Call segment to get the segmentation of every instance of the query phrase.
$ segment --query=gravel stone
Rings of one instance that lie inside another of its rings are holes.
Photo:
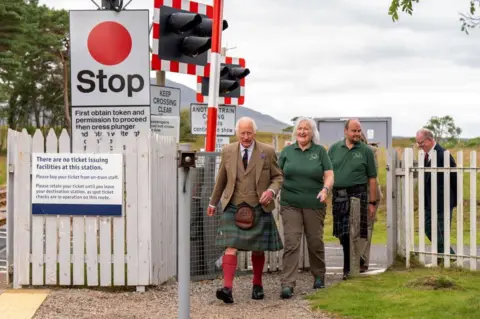
[[[190,304],[191,318],[226,319],[257,318],[274,319],[293,318],[297,319],[316,318],[325,319],[334,318],[317,311],[311,310],[308,301],[303,298],[307,295],[314,293],[312,276],[307,272],[300,272],[293,298],[288,300],[281,300],[280,295],[280,282],[278,273],[270,273],[264,274],[263,280],[265,299],[259,301],[251,299],[252,275],[244,275],[235,277],[233,295],[235,304],[225,304],[221,301],[216,299],[215,294],[216,289],[222,286],[223,282],[222,278],[206,281],[192,282]],[[148,288],[145,293],[138,293],[133,290],[122,289],[56,289],[50,294],[34,316],[35,319],[54,318],[110,318],[114,319],[127,318],[178,318],[177,285],[174,281],[157,287]],[[340,276],[330,276],[326,280],[327,287],[333,283],[342,280]]]

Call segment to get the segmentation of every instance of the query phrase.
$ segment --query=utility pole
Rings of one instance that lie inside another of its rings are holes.
[[[156,71],[156,84],[160,86],[165,86],[166,80],[165,71]]]
[[[212,45],[210,55],[210,82],[208,104],[206,142],[205,148],[206,152],[214,152],[216,144],[217,126],[218,102],[218,96],[220,80],[220,59],[222,48],[221,46],[223,13],[223,8],[224,0],[214,0],[213,13],[212,36],[211,43]]]

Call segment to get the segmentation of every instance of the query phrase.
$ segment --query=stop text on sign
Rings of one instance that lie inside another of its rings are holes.
[[[77,80],[82,84],[77,86],[78,90],[83,93],[91,93],[98,89],[99,92],[104,93],[112,92],[117,93],[126,92],[127,97],[132,97],[134,93],[137,93],[142,91],[144,87],[144,78],[139,74],[127,75],[126,80],[121,74],[114,74],[109,77],[105,74],[103,70],[99,70],[96,76],[91,70],[83,70],[78,73]],[[98,79],[97,83],[92,79]]]

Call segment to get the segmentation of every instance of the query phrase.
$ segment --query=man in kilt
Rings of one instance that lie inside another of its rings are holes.
[[[226,303],[233,303],[232,289],[237,263],[237,251],[252,251],[251,259],[253,268],[252,299],[258,300],[264,298],[262,276],[265,260],[265,251],[278,251],[284,248],[274,219],[271,213],[275,206],[274,199],[283,183],[283,174],[277,162],[277,157],[273,147],[255,140],[257,128],[253,119],[244,116],[236,123],[236,134],[239,142],[231,143],[223,148],[217,178],[208,209],[208,215],[213,217],[219,200],[223,209],[221,224],[218,231],[217,244],[225,248],[225,252],[222,258],[222,266],[224,278],[224,287],[217,290],[216,297]],[[241,227],[236,221],[236,216],[237,209],[244,206],[251,209],[252,222],[250,228]]]
[[[343,275],[344,281],[348,278],[350,271],[350,249],[349,226],[350,200],[353,197],[359,198],[361,203],[360,214],[360,238],[364,239],[368,239],[368,219],[375,218],[376,206],[377,202],[376,183],[377,171],[373,152],[367,144],[361,142],[361,126],[359,120],[348,120],[345,125],[344,132],[345,138],[331,146],[328,151],[329,156],[331,160],[335,177],[332,195],[333,217],[334,221],[333,230],[333,235],[338,238],[343,247],[344,258]],[[359,261],[361,267],[365,261],[361,258]]]

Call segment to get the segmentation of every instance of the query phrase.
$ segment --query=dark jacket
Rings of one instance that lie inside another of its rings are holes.
[[[437,175],[437,211],[441,213],[443,217],[444,201],[444,196],[445,192],[444,185],[444,173],[440,171]],[[457,206],[457,172],[450,172],[450,185],[446,187],[448,187],[450,191],[450,210]],[[431,209],[431,173],[426,171],[425,175],[425,208],[429,210]],[[446,150],[437,143],[433,149],[436,150],[437,162],[437,167],[444,167],[444,151]],[[452,155],[450,153],[450,167],[456,167],[456,163]],[[431,167],[431,161],[429,161],[424,163],[425,167]]]

